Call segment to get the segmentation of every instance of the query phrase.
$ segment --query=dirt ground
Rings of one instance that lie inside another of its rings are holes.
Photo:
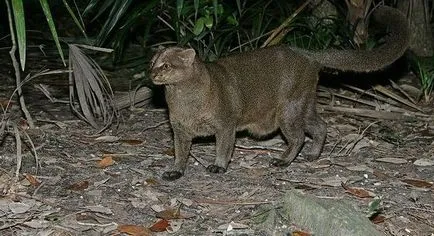
[[[292,230],[310,231],[290,220],[278,218],[270,226],[257,218],[271,207],[279,207],[285,192],[291,189],[296,189],[321,198],[343,199],[358,207],[363,215],[375,197],[380,197],[382,210],[375,227],[387,235],[434,235],[434,123],[433,118],[392,120],[370,118],[319,108],[321,115],[328,124],[328,136],[321,158],[314,162],[303,161],[303,152],[296,161],[286,168],[269,167],[269,160],[280,155],[285,145],[279,134],[263,140],[256,140],[243,133],[238,136],[236,149],[228,170],[225,174],[209,174],[204,167],[214,162],[215,144],[213,138],[196,140],[185,176],[173,182],[163,181],[160,176],[173,164],[173,140],[166,109],[150,104],[130,110],[123,110],[118,125],[96,135],[95,130],[72,115],[67,104],[51,103],[40,92],[29,85],[26,90],[27,101],[38,128],[26,131],[37,151],[37,163],[31,151],[31,146],[25,135],[21,136],[23,143],[23,158],[18,182],[14,181],[17,160],[16,143],[12,132],[0,142],[0,235],[125,235],[120,231],[142,235],[272,235],[274,227],[274,235],[284,235]],[[6,100],[14,88],[11,72],[5,65],[0,87],[0,99]],[[23,122],[19,122],[19,108],[15,103],[9,111],[13,121],[23,128]],[[65,91],[53,85],[57,98],[68,99]],[[354,193],[356,189],[368,192],[368,196]],[[167,230],[171,232],[156,232],[160,230]]]

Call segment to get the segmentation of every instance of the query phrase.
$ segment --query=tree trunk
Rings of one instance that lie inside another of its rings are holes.
[[[411,36],[410,49],[417,55],[422,57],[426,57],[433,56],[434,52],[433,44],[434,40],[433,34],[430,25],[428,0],[399,0],[398,3],[398,7],[402,12],[407,14],[410,22]]]

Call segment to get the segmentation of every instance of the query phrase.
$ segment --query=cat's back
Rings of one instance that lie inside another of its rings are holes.
[[[301,54],[293,51],[290,47],[282,45],[283,46],[274,46],[240,53],[219,59],[214,64],[223,69],[220,69],[224,75],[224,80],[228,80],[228,83],[235,83],[237,86],[246,97],[256,93],[260,98],[261,95],[268,96],[278,91],[283,81],[289,79],[300,66],[308,59]],[[256,91],[265,91],[259,93]]]
[[[255,66],[259,67],[261,66],[266,66],[277,65],[293,57],[297,56],[295,52],[287,46],[282,45],[278,46],[275,46],[264,48],[257,49],[250,51],[235,53],[229,56],[221,58],[215,62],[226,67],[234,70],[246,68],[250,68]]]

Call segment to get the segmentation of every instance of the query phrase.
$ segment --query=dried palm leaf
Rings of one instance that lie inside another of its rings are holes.
[[[113,101],[113,92],[107,78],[98,64],[92,59],[86,56],[82,50],[78,45],[70,44],[69,47],[69,69],[72,71],[69,75],[70,88],[69,92],[70,102],[73,111],[82,119],[89,123],[93,128],[102,128],[101,131],[108,127],[113,122],[113,117],[118,113]]]

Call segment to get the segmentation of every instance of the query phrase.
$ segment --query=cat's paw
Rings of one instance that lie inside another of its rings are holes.
[[[206,168],[208,172],[213,173],[225,173],[226,171],[226,169],[222,167],[215,165],[210,165]]]
[[[166,171],[168,172],[164,172],[162,176],[163,179],[168,181],[172,181],[181,178],[183,174],[181,172],[177,171]]]
[[[276,158],[272,158],[274,159],[271,159],[270,164],[271,166],[280,167],[285,167],[289,165],[290,163],[289,161],[281,159]]]

